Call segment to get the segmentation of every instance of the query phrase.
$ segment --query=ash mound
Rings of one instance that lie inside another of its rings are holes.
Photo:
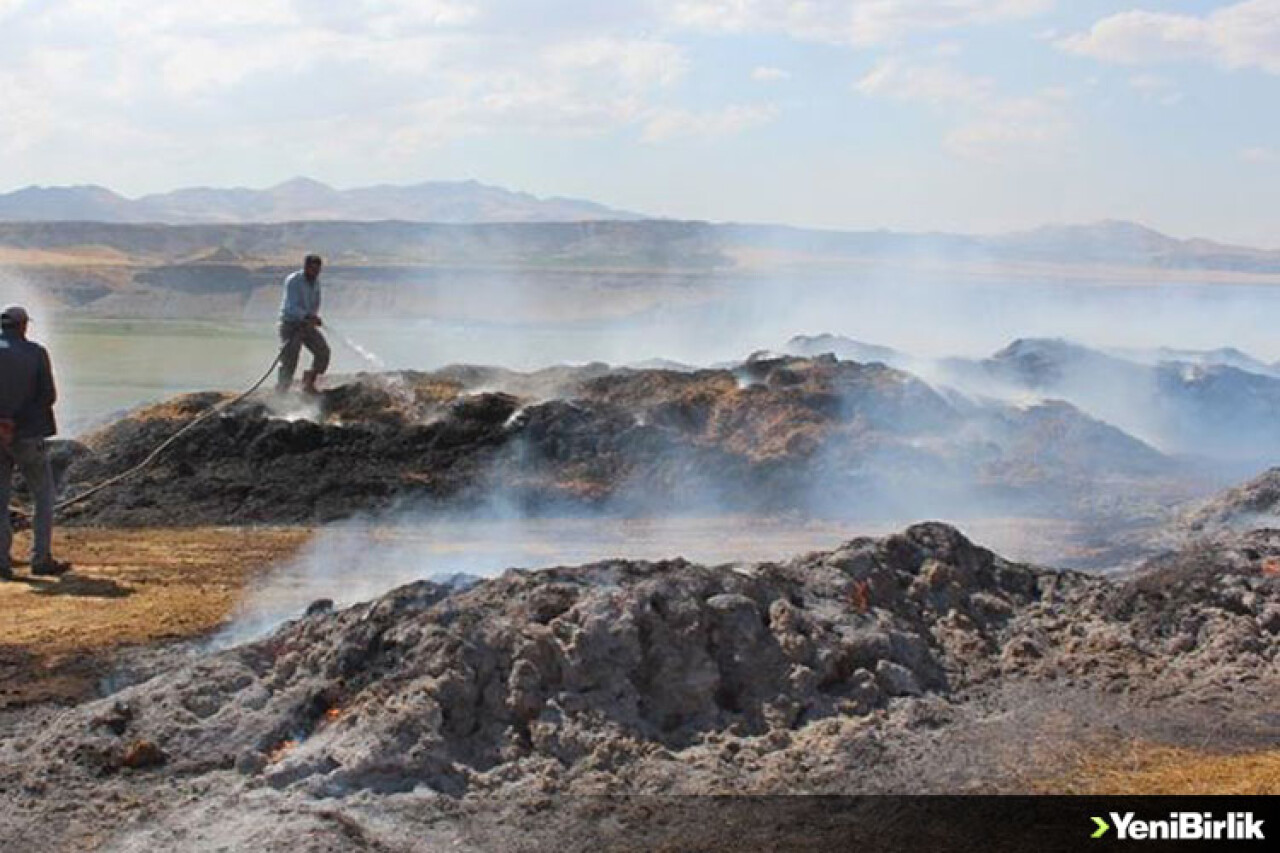
[[[1010,563],[944,525],[929,522],[881,539],[856,538],[840,548],[779,563],[733,566],[617,561],[531,572],[515,570],[460,590],[422,581],[336,614],[319,604],[266,639],[189,663],[103,700],[68,711],[49,725],[0,745],[0,783],[23,815],[39,815],[34,782],[73,793],[108,784],[143,784],[140,778],[198,781],[204,791],[264,790],[305,799],[425,792],[456,797],[488,794],[928,791],[978,783],[997,790],[1011,771],[991,756],[1026,762],[1032,756],[1010,730],[1031,694],[1042,705],[1083,694],[1083,716],[1096,722],[1117,705],[1162,721],[1182,712],[1207,730],[1234,716],[1236,731],[1274,738],[1274,715],[1266,715],[1280,685],[1280,579],[1242,566],[1193,572],[1157,567],[1128,584]],[[975,763],[938,761],[939,751],[966,739],[992,718],[1002,721]]]
[[[955,358],[941,360],[936,369],[941,380],[956,387],[1000,397],[1027,392],[1064,399],[1092,415],[1157,445],[1164,451],[1255,465],[1280,453],[1280,436],[1273,426],[1280,415],[1280,378],[1268,367],[1238,351],[1169,351],[1153,353],[1107,353],[1061,339],[1018,339],[987,359],[975,361]]]
[[[1186,515],[1182,526],[1187,533],[1199,535],[1211,535],[1270,527],[1280,527],[1280,468],[1271,468],[1248,482],[1220,493]]]
[[[312,408],[295,403],[296,411],[266,398],[249,401],[197,426],[145,473],[75,508],[71,521],[119,525],[323,521],[404,504],[474,508],[499,495],[506,502],[528,512],[580,509],[657,512],[677,510],[793,511],[898,517],[976,511],[1114,515],[1116,504],[1166,494],[1185,473],[1179,463],[1062,401],[1016,407],[941,394],[910,374],[884,365],[841,361],[830,355],[813,358],[759,357],[729,368],[688,371],[591,366],[524,373],[461,365],[433,373],[367,374],[327,391]],[[183,425],[225,398],[217,394],[194,394],[139,411],[89,437],[66,473],[72,491],[126,470]]]
[[[814,357],[830,353],[842,359],[863,362],[879,362],[887,365],[907,369],[916,361],[911,356],[889,347],[857,341],[844,336],[825,333],[811,336],[798,335],[791,338],[783,348],[786,353],[799,356]]]
[[[1220,575],[1280,577],[1280,530],[1272,528],[1260,528],[1243,532],[1223,533],[1213,537],[1205,537],[1191,540],[1178,549],[1154,557],[1146,561],[1135,573],[1139,581],[1150,587],[1166,584],[1173,580],[1195,582]]]

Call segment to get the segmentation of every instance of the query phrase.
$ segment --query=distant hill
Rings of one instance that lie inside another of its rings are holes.
[[[850,232],[804,229],[772,225],[721,225],[721,236],[729,244],[768,248],[771,252],[814,260],[849,259],[982,264],[1038,264],[1122,268],[1150,271],[1206,271],[1274,275],[1280,272],[1280,251],[1224,244],[1202,239],[1177,239],[1132,222],[1106,221],[1088,224],[1046,226],[1029,231],[990,236],[880,231]]]
[[[422,183],[408,186],[382,185],[339,190],[309,178],[297,178],[266,189],[188,188],[130,199],[100,186],[31,187],[0,195],[0,221],[91,221],[121,223],[256,223],[302,221],[371,221],[394,220],[447,223],[558,222],[641,219],[639,215],[584,200],[540,197],[471,181]]]
[[[1177,239],[1136,223],[1110,220],[1086,225],[1059,225],[985,239],[984,244],[1008,257],[1057,263],[1068,257],[1079,262],[1173,268],[1215,269],[1223,271],[1280,272],[1280,252],[1218,243],[1202,239]]]
[[[533,223],[449,223],[318,221],[176,225],[105,222],[0,222],[0,267],[5,266],[4,250],[63,254],[82,264],[86,249],[107,250],[143,266],[200,262],[295,263],[304,251],[319,251],[328,261],[344,265],[387,264],[514,266],[628,267],[637,269],[702,268],[732,265],[712,225],[661,220]]]
[[[204,242],[192,250],[207,254],[235,242],[254,241],[270,256],[270,243],[284,233],[275,225],[290,225],[289,234],[305,231],[307,223],[335,226],[333,233],[354,232],[356,242],[373,247],[358,252],[369,260],[417,260],[422,226],[523,226],[535,230],[448,232],[447,241],[476,255],[516,242],[544,246],[559,254],[567,237],[580,261],[590,255],[605,265],[634,264],[637,244],[657,266],[686,266],[687,233],[700,229],[694,266],[705,267],[705,255],[716,255],[726,266],[812,269],[865,261],[986,268],[993,266],[1069,266],[1092,278],[1098,268],[1135,271],[1141,275],[1213,272],[1217,276],[1274,276],[1280,274],[1280,251],[1168,236],[1138,223],[1110,220],[1086,224],[1053,225],[1001,235],[818,230],[779,225],[699,222],[671,223],[581,199],[536,196],[470,180],[338,189],[302,176],[266,189],[196,187],[130,199],[101,186],[29,187],[0,195],[0,245],[45,249],[76,245],[73,235],[83,236],[83,230],[12,228],[70,222],[144,226],[206,226],[197,232],[164,236],[161,243],[188,243],[198,235]],[[586,223],[625,223],[633,228],[592,233],[588,252],[574,230],[539,231],[543,225]],[[157,241],[153,231],[111,232],[107,240],[115,250],[134,256],[136,246]],[[251,234],[245,226],[268,226],[268,230]],[[436,242],[444,232],[436,230],[428,237]],[[190,258],[167,256],[166,261],[186,261]]]
[[[75,252],[81,264],[87,250],[109,249],[139,263],[178,263],[236,257],[260,262],[294,257],[301,248],[318,247],[336,260],[358,263],[570,264],[574,267],[727,270],[746,272],[830,272],[873,263],[951,274],[958,270],[999,271],[1025,281],[1029,269],[1080,281],[1119,280],[1148,282],[1245,280],[1262,284],[1280,283],[1280,252],[1169,237],[1131,223],[1055,226],[1002,236],[827,231],[783,226],[643,219],[584,201],[540,199],[474,183],[337,191],[309,181],[294,181],[271,190],[184,190],[131,202],[100,188],[28,189],[0,196],[0,266],[25,260],[4,253],[5,248],[30,252]],[[131,217],[155,220],[204,218],[188,224],[130,221]],[[264,221],[230,221],[236,215]]]
[[[137,218],[133,212],[133,202],[105,188],[96,186],[48,187],[33,186],[0,195],[0,220],[13,221],[89,221],[112,222],[145,221],[145,218]]]

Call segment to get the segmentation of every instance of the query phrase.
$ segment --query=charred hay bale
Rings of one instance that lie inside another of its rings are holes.
[[[385,389],[366,382],[352,382],[322,391],[319,399],[321,419],[329,420],[373,422],[382,423],[404,423],[407,413],[403,411],[403,405]]]
[[[74,440],[50,440],[48,444],[48,453],[55,484],[60,488],[66,480],[70,467],[92,455],[92,451],[84,444]]]
[[[568,401],[553,401],[526,408],[520,435],[523,449],[535,455],[531,461],[572,461],[582,459],[606,459],[623,449],[637,426],[634,417],[621,409],[608,405],[582,405]]]
[[[319,424],[305,420],[290,421],[280,420],[273,420],[266,423],[244,450],[249,457],[258,460],[271,460],[284,456],[310,453],[324,448],[328,430]]]
[[[1213,533],[1231,529],[1246,529],[1250,527],[1275,526],[1275,519],[1280,516],[1280,467],[1273,467],[1248,482],[1218,494],[1184,517],[1182,526],[1191,533]]]
[[[716,401],[713,394],[705,392],[685,396],[658,404],[647,411],[647,421],[655,426],[667,428],[694,435],[702,434],[707,428],[711,419]]]
[[[506,424],[520,407],[520,400],[511,394],[488,392],[463,396],[451,403],[448,410],[450,416],[459,420],[476,422],[490,426]]]

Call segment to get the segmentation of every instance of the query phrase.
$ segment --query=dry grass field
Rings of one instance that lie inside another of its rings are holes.
[[[16,566],[17,580],[0,584],[0,707],[50,700],[76,701],[90,695],[98,678],[109,670],[111,657],[122,648],[203,636],[226,621],[246,584],[292,553],[310,534],[302,528],[225,528],[114,530],[80,528],[58,530],[54,552],[76,565],[74,573],[57,579],[31,578],[23,565]],[[24,554],[28,542],[20,534],[13,553]]]

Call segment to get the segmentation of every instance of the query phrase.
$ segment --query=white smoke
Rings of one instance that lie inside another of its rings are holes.
[[[610,518],[591,515],[541,518],[527,516],[496,501],[484,511],[465,515],[406,513],[375,519],[353,519],[322,527],[295,557],[273,568],[262,581],[248,591],[228,626],[211,641],[219,649],[261,637],[288,619],[297,618],[316,601],[329,600],[338,608],[377,597],[399,586],[419,580],[453,583],[497,575],[506,569],[574,565],[609,559],[665,559],[679,557],[709,564],[782,560],[808,551],[833,548],[849,537],[846,525],[834,522],[796,523],[795,519],[764,519],[739,516]]]

